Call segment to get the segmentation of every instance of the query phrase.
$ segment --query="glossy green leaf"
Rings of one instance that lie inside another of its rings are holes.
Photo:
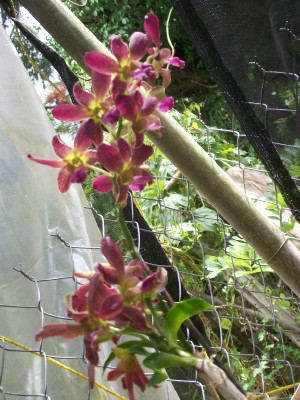
[[[193,367],[195,362],[192,354],[190,358],[188,357],[181,356],[174,354],[159,352],[161,353],[156,353],[152,354],[144,359],[143,364],[147,367],[155,371],[166,368],[181,367]]]
[[[155,347],[147,340],[137,340],[139,341],[133,340],[129,340],[131,341],[127,341],[117,346],[119,348],[127,349],[131,354],[138,354],[143,355],[147,355],[150,353],[144,348]]]
[[[153,375],[148,382],[148,386],[152,386],[157,385],[161,383],[167,379],[168,377],[167,373],[163,371],[159,370],[154,370],[154,374]]]
[[[184,300],[177,304],[172,307],[169,311],[166,317],[164,324],[163,329],[165,333],[168,344],[172,346],[176,346],[178,331],[182,323],[188,319],[192,316],[204,310],[211,309],[211,305],[208,303],[202,300],[194,298],[189,298],[191,299]]]
[[[114,352],[111,352],[111,353],[107,359],[106,360],[103,366],[103,372],[105,371],[111,361],[113,361],[116,356],[115,356]]]

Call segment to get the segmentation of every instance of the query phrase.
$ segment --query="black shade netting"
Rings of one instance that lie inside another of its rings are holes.
[[[300,193],[295,184],[300,177],[300,121],[298,92],[300,71],[300,2],[296,0],[246,0],[242,1],[232,0],[170,0],[181,21],[206,65],[209,72],[218,85],[241,125],[242,129],[275,183],[278,187],[296,219],[300,222]]]

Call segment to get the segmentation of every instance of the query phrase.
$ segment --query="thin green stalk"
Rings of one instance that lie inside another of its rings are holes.
[[[153,306],[152,302],[150,299],[146,299],[146,303],[148,307],[151,312],[151,314],[153,318],[154,325],[162,337],[164,337],[165,336],[161,326],[161,323],[157,315],[157,312]]]
[[[119,206],[119,216],[118,221],[120,225],[126,241],[128,248],[129,251],[133,259],[138,259],[140,258],[137,252],[136,251],[133,239],[127,225],[125,221],[123,207],[121,206]]]
[[[171,52],[172,56],[174,56],[175,50],[170,37],[169,32],[169,27],[170,19],[173,9],[173,7],[171,7],[170,11],[169,11],[166,23],[166,32],[167,40],[171,48]]]
[[[87,167],[92,170],[96,172],[98,172],[112,179],[114,178],[114,175],[113,175],[107,171],[101,168],[94,166],[95,165],[86,164],[86,168]]]

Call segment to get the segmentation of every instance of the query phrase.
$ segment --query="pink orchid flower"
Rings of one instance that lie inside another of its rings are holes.
[[[94,190],[101,192],[107,192],[112,191],[118,204],[125,204],[127,199],[129,188],[135,191],[141,191],[147,184],[151,184],[153,181],[151,174],[147,171],[147,167],[143,163],[153,154],[153,147],[143,144],[137,147],[132,147],[123,138],[119,138],[114,146],[103,143],[98,149],[98,160],[110,173],[115,174],[113,178],[103,175],[96,177],[93,183]]]
[[[128,86],[132,81],[135,72],[141,68],[143,64],[139,61],[148,51],[148,49],[151,44],[151,39],[145,34],[141,32],[136,32],[131,35],[129,42],[129,46],[123,42],[119,35],[113,35],[110,39],[110,46],[115,59],[95,51],[86,53],[84,59],[85,64],[94,71],[111,76],[114,75],[113,84],[113,98],[116,99],[117,95],[124,93]]]
[[[149,49],[150,56],[144,64],[145,72],[149,79],[150,83],[154,83],[155,79],[160,75],[163,79],[163,84],[166,88],[171,82],[170,71],[167,69],[163,69],[164,65],[169,64],[176,67],[183,69],[185,65],[185,62],[177,57],[173,57],[171,51],[166,48],[160,48],[161,44],[160,29],[158,17],[154,13],[150,13],[145,16],[144,23],[144,28],[146,33],[152,41],[156,46],[156,47]]]
[[[118,285],[121,292],[125,295],[126,291],[130,286],[134,286],[144,279],[145,269],[146,271],[146,266],[143,260],[137,259],[133,260],[127,265],[124,264],[124,260],[119,245],[112,240],[109,236],[104,236],[101,242],[101,249],[102,253],[105,257],[109,264],[99,263],[96,265],[95,270],[100,272],[103,276],[106,283],[112,285]]]
[[[114,242],[110,237],[103,237],[101,244],[101,249],[109,264],[99,263],[96,265],[95,270],[101,273],[106,283],[110,285],[118,285],[121,293],[123,294],[125,301],[125,305],[130,305],[133,301],[136,303],[142,302],[146,297],[150,298],[155,297],[158,292],[165,288],[167,281],[167,271],[163,268],[158,268],[156,272],[149,275],[145,276],[145,271],[147,270],[147,266],[143,260],[137,259],[132,261],[127,265],[124,264],[123,257],[119,245]]]
[[[62,160],[47,160],[35,158],[28,154],[28,158],[38,163],[60,169],[58,176],[58,188],[61,193],[65,193],[70,187],[72,183],[82,183],[86,179],[87,173],[95,164],[99,163],[97,153],[95,150],[88,150],[90,143],[90,139],[88,136],[81,134],[79,130],[74,142],[74,147],[71,148],[61,142],[56,134],[53,138],[52,143],[55,152]]]
[[[159,117],[153,114],[156,108],[161,109],[165,109],[169,98],[164,98],[165,102],[161,101],[161,103],[155,96],[143,96],[140,92],[136,90],[128,95],[123,94],[118,96],[116,100],[116,105],[119,111],[121,116],[122,116],[132,123],[132,127],[133,131],[137,134],[143,133],[147,131],[155,131],[158,133],[162,133],[164,131],[164,127],[160,123]],[[169,105],[173,106],[173,102]]]
[[[98,146],[103,140],[103,134],[100,126],[100,122],[113,124],[117,122],[119,118],[118,110],[114,106],[112,97],[108,94],[111,86],[111,76],[92,71],[92,85],[94,94],[83,90],[78,81],[74,86],[73,92],[78,104],[64,104],[56,106],[53,110],[52,113],[56,119],[64,121],[89,121],[90,123],[86,125],[83,134],[91,138],[91,140]]]
[[[117,348],[113,350],[115,354],[120,360],[116,368],[108,373],[108,380],[112,381],[117,380],[120,376],[124,375],[122,382],[123,388],[127,390],[129,396],[129,400],[134,400],[134,385],[137,385],[143,392],[146,390],[148,379],[145,374],[140,365],[138,360],[135,355],[131,354],[127,349]]]

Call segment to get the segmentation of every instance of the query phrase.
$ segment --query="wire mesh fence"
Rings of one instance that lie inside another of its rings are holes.
[[[127,215],[127,223],[135,239],[135,244],[147,263],[154,269],[161,265],[173,271],[178,280],[173,283],[178,294],[177,302],[182,299],[180,279],[190,296],[202,298],[214,307],[202,313],[201,317],[215,351],[241,383],[245,390],[257,393],[258,398],[269,398],[290,399],[300,378],[300,335],[299,300],[258,255],[176,169],[157,150],[150,167],[154,175],[154,184],[139,193],[131,195]],[[24,332],[24,338],[31,342],[35,334],[46,324],[68,321],[62,297],[58,296],[49,301],[54,292],[61,293],[74,292],[81,283],[73,277],[74,263],[79,253],[92,252],[97,259],[99,247],[84,247],[72,244],[68,238],[57,232],[51,234],[53,246],[49,251],[54,265],[57,252],[65,252],[68,261],[53,274],[50,267],[47,276],[25,273],[21,266],[12,266],[16,271],[16,282],[30,294],[25,301],[0,305],[1,334],[0,347],[0,392],[3,399],[39,398],[50,399],[57,384],[62,388],[61,400],[67,397],[68,384],[80,387],[84,398],[98,398],[110,392],[104,387],[99,387],[99,392],[91,391],[87,381],[87,366],[82,341],[75,339],[71,347],[66,347],[59,341],[49,344],[46,340],[32,348],[9,336],[11,325],[16,324],[17,329],[22,329],[22,321],[37,315],[39,323],[33,325],[30,331]],[[225,169],[238,187],[286,233],[286,238],[299,246],[300,236],[299,225],[294,222],[279,193],[262,166],[254,157],[253,151],[235,119],[230,129],[211,127],[200,119],[190,128],[197,142],[203,146],[214,160]],[[295,132],[297,125],[294,120],[297,110],[299,76],[293,70],[289,75],[282,71],[268,71],[260,65],[259,60],[255,60],[248,65],[255,80],[260,82],[259,91],[251,104],[268,130],[277,133],[272,140],[297,184],[299,180],[299,140],[296,135],[287,138],[281,134],[288,126],[290,132]],[[193,371],[169,370],[169,380],[181,399],[211,399],[210,394],[204,381]],[[120,240],[113,207],[109,203],[109,198],[103,195],[91,202],[88,212],[94,214],[99,228],[99,237],[110,233]],[[158,263],[147,240],[152,234],[157,238],[166,256],[166,262]],[[299,45],[299,40],[287,25],[281,29],[290,39],[294,55]],[[173,399],[170,386],[166,385],[163,392],[166,399]],[[59,370],[67,370],[68,382],[63,379],[59,384]],[[140,211],[148,225],[142,225],[135,209]],[[36,369],[42,372],[36,375],[34,369],[28,369],[27,364],[32,365],[32,357]],[[99,372],[103,367],[106,354],[103,348]],[[200,345],[194,344],[195,348],[201,350]],[[7,371],[14,371],[14,377]],[[118,396],[115,391],[111,396]]]
[[[201,316],[215,351],[238,379],[247,391],[254,391],[268,398],[272,398],[272,390],[278,389],[279,399],[289,398],[296,387],[300,372],[299,360],[300,356],[299,301],[258,255],[206,201],[181,174],[159,155],[161,171],[165,161],[168,173],[155,176],[155,184],[141,192],[130,197],[131,211],[127,216],[127,224],[135,233],[136,245],[139,250],[144,246],[145,231],[136,217],[133,209],[137,204],[150,227],[148,233],[157,237],[169,261],[164,267],[175,270],[177,278],[178,301],[181,297],[179,280],[181,279],[190,295],[201,298],[212,304],[212,310],[203,312]],[[87,376],[83,346],[80,340],[76,340],[71,354],[58,344],[54,351],[45,341],[34,349],[22,348],[13,341],[7,341],[5,323],[10,324],[24,314],[30,319],[33,312],[39,314],[40,326],[33,327],[32,335],[46,324],[63,322],[67,319],[62,298],[54,298],[51,307],[44,307],[44,300],[53,291],[51,286],[60,287],[59,293],[75,292],[78,282],[73,278],[74,262],[78,252],[99,252],[99,247],[85,248],[70,243],[57,232],[52,234],[53,248],[52,257],[55,264],[55,252],[68,252],[69,264],[61,267],[62,275],[55,276],[32,276],[22,271],[22,267],[15,266],[16,275],[21,275],[25,285],[31,285],[32,299],[25,304],[0,304],[1,321],[7,321],[2,325],[0,386],[3,398],[51,398],[51,387],[55,384],[51,376],[51,369],[62,368],[62,363],[71,369],[71,375],[79,371]],[[272,184],[261,167],[249,168],[245,166],[245,137],[236,130],[212,128],[199,121],[202,139],[207,141],[207,150],[217,163],[224,164],[235,183],[283,228],[289,219]],[[210,395],[203,381],[195,373],[175,369],[169,372],[170,380],[181,398],[209,399]],[[96,218],[101,235],[115,232],[116,222],[113,211],[102,214],[98,204],[93,203],[89,210]],[[231,150],[230,160],[214,153],[215,144],[226,136],[226,142],[236,143]],[[26,365],[27,357],[35,357],[43,373],[39,375],[38,384],[34,371],[28,372]],[[27,381],[28,392],[18,392],[18,382]],[[13,364],[17,379],[11,379],[6,372]],[[298,231],[295,223],[287,226],[292,231],[287,237]],[[154,269],[157,265],[153,256],[149,260],[145,259]],[[90,398],[91,393],[85,381],[86,398]],[[74,374],[74,379],[83,380],[80,376]],[[296,235],[293,240],[298,243],[299,239]],[[169,398],[167,388],[164,395]]]

